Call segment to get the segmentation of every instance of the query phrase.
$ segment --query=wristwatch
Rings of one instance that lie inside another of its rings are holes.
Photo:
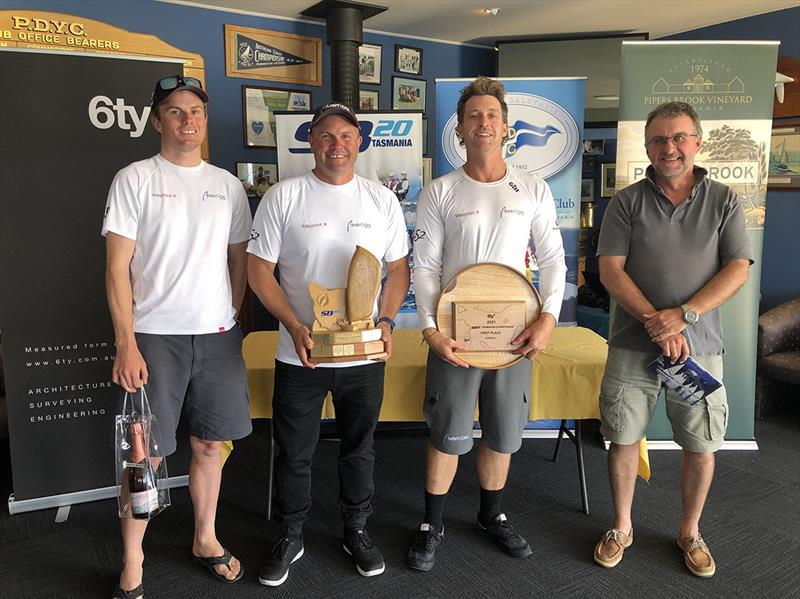
[[[695,324],[699,319],[699,315],[694,309],[690,308],[688,304],[683,304],[679,307],[683,310],[683,320],[690,326]]]
[[[393,332],[394,328],[395,328],[396,324],[394,320],[387,316],[383,316],[379,318],[378,318],[376,322],[376,325],[381,323],[384,322],[388,323],[390,327],[390,332]]]

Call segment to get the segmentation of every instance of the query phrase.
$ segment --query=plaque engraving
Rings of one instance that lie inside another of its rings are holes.
[[[454,339],[464,344],[467,351],[510,351],[517,347],[510,342],[525,329],[526,317],[526,306],[524,301],[499,301],[495,302],[477,301],[459,301],[453,303],[453,321]]]

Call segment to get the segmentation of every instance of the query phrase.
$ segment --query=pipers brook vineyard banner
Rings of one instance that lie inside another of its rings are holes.
[[[510,169],[537,174],[549,183],[555,202],[558,222],[563,240],[568,270],[564,298],[559,319],[559,325],[577,325],[577,308],[581,167],[585,80],[581,78],[499,78],[505,87],[508,110],[509,138],[503,148],[503,155]],[[463,165],[466,160],[466,153],[455,134],[457,123],[456,107],[461,90],[473,79],[436,79],[436,156],[437,176],[441,176]],[[530,266],[535,283],[537,272],[535,263]]]
[[[756,262],[747,283],[722,309],[725,347],[724,378],[729,406],[728,440],[749,441],[753,439],[757,323],[770,137],[778,42],[717,41],[713,42],[622,42],[620,112],[617,146],[616,188],[620,189],[642,178],[649,163],[645,150],[644,127],[648,113],[664,102],[683,101],[693,106],[701,119],[703,133],[701,146],[694,163],[707,169],[711,178],[735,189],[744,210],[747,231]],[[671,431],[662,404],[647,433],[648,440],[671,439]]]

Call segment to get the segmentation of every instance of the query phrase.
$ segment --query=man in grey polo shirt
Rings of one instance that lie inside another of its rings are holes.
[[[598,250],[601,280],[618,304],[610,336],[608,359],[601,388],[601,431],[611,443],[608,461],[615,515],[614,524],[595,547],[594,560],[603,567],[615,567],[633,541],[631,511],[638,465],[639,445],[654,411],[661,386],[659,380],[645,366],[662,353],[674,362],[691,356],[721,382],[722,378],[722,330],[719,309],[746,281],[752,256],[745,230],[743,211],[733,189],[707,178],[707,171],[694,165],[694,157],[701,147],[702,130],[699,117],[691,106],[681,101],[663,104],[649,114],[645,127],[645,145],[650,163],[645,178],[618,192],[611,201],[603,219]],[[666,411],[672,427],[674,440],[682,447],[681,470],[682,515],[677,540],[687,567],[695,576],[711,577],[716,565],[699,531],[699,522],[713,475],[714,453],[723,444],[728,412],[724,386],[693,406],[670,391],[666,395]]]

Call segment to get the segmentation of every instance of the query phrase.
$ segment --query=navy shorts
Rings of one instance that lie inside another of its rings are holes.
[[[430,444],[445,454],[459,455],[468,453],[473,445],[472,431],[477,397],[483,444],[499,453],[514,453],[521,447],[522,431],[527,423],[530,407],[529,400],[531,377],[531,360],[523,359],[506,368],[495,370],[456,367],[444,361],[433,350],[428,351],[425,397],[423,411],[430,430]]]
[[[146,390],[152,413],[156,416],[162,437],[162,448],[166,456],[176,450],[176,433],[181,413],[185,413],[191,435],[203,440],[216,441],[241,439],[252,431],[245,365],[242,354],[242,330],[236,325],[225,332],[200,335],[165,335],[136,333],[138,347],[146,362],[149,376]]]

